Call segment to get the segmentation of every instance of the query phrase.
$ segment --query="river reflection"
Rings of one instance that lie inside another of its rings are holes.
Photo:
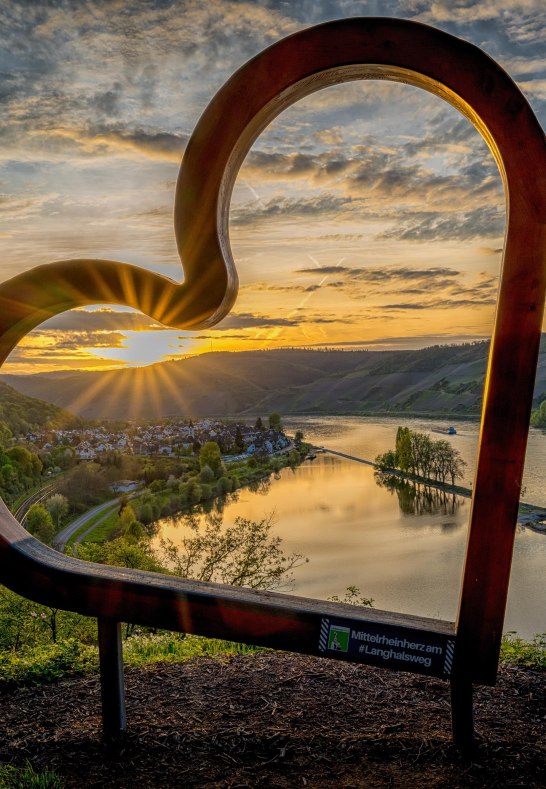
[[[455,515],[461,507],[461,497],[451,493],[412,481],[402,479],[398,476],[377,472],[375,476],[376,483],[397,496],[400,509],[403,514],[410,515]],[[442,522],[442,527],[460,527],[461,523],[454,520],[446,524]]]
[[[282,538],[283,552],[301,554],[310,560],[294,572],[295,582],[290,593],[322,599],[336,595],[342,599],[349,585],[360,587],[362,595],[374,598],[375,608],[455,620],[465,552],[470,500],[459,497],[443,496],[437,491],[413,489],[409,486],[379,486],[375,481],[373,468],[325,453],[295,469],[287,468],[251,489],[242,489],[224,499],[212,501],[208,511],[222,515],[224,527],[232,525],[237,517],[260,521],[272,513],[275,524],[274,533]],[[505,630],[517,630],[524,638],[546,630],[544,619],[546,536],[520,529],[517,536]],[[161,520],[159,533],[155,539],[158,547],[162,536],[180,544],[190,526],[184,517]],[[204,526],[207,512],[194,512],[194,522]]]
[[[334,595],[342,597],[347,586],[358,586],[364,595],[374,597],[376,607],[453,619],[456,612],[457,592],[462,571],[465,525],[468,515],[467,504],[464,500],[453,510],[410,513],[401,511],[397,496],[376,484],[372,468],[325,454],[294,469],[286,468],[258,490],[243,489],[213,506],[223,514],[225,526],[231,525],[238,516],[258,521],[273,512],[276,533],[282,538],[285,553],[302,553],[310,562],[296,570],[293,593],[325,599]],[[179,544],[188,526],[183,517],[161,521],[161,535]],[[205,519],[205,512],[194,516]]]

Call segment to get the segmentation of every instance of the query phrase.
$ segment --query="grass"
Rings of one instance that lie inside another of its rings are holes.
[[[546,672],[546,633],[535,635],[532,641],[528,642],[521,638],[514,632],[509,632],[503,636],[500,658],[501,662],[511,663],[528,668]]]
[[[64,780],[54,771],[47,769],[36,772],[28,760],[23,768],[19,768],[9,765],[0,765],[0,789],[63,789],[64,785]]]
[[[198,636],[167,632],[161,632],[156,634],[136,635],[124,642],[124,664],[135,667],[159,662],[178,663],[191,659],[202,657],[221,657],[232,655],[251,654],[263,650],[263,648],[216,639],[206,638]]]
[[[107,511],[102,511],[91,518],[87,521],[71,536],[67,542],[67,547],[73,545],[74,541],[82,535],[86,531],[96,523],[106,516]],[[117,512],[119,505],[117,501],[113,506],[111,511],[108,515],[108,520],[112,514],[115,513],[117,521]],[[88,536],[91,538],[94,531]],[[107,539],[103,535],[102,540]],[[97,541],[94,538],[92,541]],[[90,541],[86,539],[85,541]]]
[[[24,649],[18,652],[7,650],[0,652],[0,691],[20,685],[40,685],[56,681],[62,677],[80,675],[98,670],[98,650],[96,646],[86,645],[72,638],[62,642]],[[137,630],[136,634],[123,642],[124,665],[137,667],[160,662],[177,663],[200,657],[219,657],[256,653],[264,648],[227,641],[164,631],[156,633],[142,633]],[[512,632],[503,637],[500,660],[504,663],[510,663],[538,671],[546,671],[546,634],[536,635],[529,643]]]
[[[12,650],[0,651],[0,691],[22,685],[39,685],[51,683],[68,676],[77,676],[98,670],[98,647],[83,644],[75,639],[68,639],[61,642],[16,651]],[[261,650],[262,648],[220,640],[162,631],[156,634],[138,633],[123,642],[124,665],[136,667],[159,662],[176,663],[199,657],[222,657],[231,655],[250,654]]]
[[[34,647],[24,648],[19,651],[11,650],[0,651],[0,691],[12,687],[20,685],[36,685],[47,684],[58,680],[65,676],[79,675],[98,669],[98,648],[94,646],[88,646],[72,638],[55,644],[51,643]]]
[[[118,510],[119,504],[97,525],[98,526],[84,538],[83,542],[101,543],[110,539],[118,526]]]

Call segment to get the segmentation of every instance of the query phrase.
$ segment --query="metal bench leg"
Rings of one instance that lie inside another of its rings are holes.
[[[473,688],[471,682],[461,677],[453,676],[450,681],[451,689],[451,703],[453,740],[455,745],[461,752],[466,753],[471,752],[475,744],[474,731],[473,698]]]
[[[126,719],[121,631],[120,623],[110,619],[98,618],[98,629],[101,691],[102,705],[103,735],[106,740],[115,740],[127,727]]]

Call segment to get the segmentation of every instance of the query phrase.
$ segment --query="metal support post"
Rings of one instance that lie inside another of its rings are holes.
[[[105,739],[111,741],[116,739],[127,727],[126,718],[123,667],[121,632],[121,626],[119,622],[105,618],[98,618],[98,626],[100,673],[103,724],[103,735]]]
[[[474,731],[473,698],[473,691],[472,682],[465,678],[455,675],[450,679],[451,692],[452,729],[454,745],[464,754],[471,752],[475,744]]]

